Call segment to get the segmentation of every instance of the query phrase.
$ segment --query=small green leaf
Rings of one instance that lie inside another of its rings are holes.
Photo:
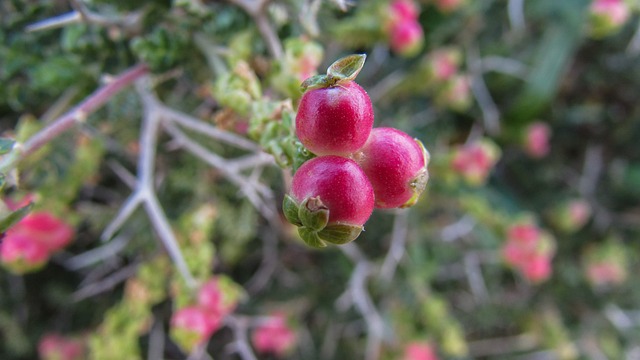
[[[329,217],[329,210],[323,203],[319,197],[307,197],[301,204],[299,208],[298,216],[303,226],[315,231],[320,231],[327,225]]]
[[[6,184],[6,178],[4,174],[0,173],[0,193],[4,188],[4,187]]]
[[[6,138],[0,138],[0,155],[3,155],[9,153],[13,148],[15,144],[15,140],[10,139]]]
[[[352,225],[342,224],[332,224],[334,225],[329,225],[319,232],[318,235],[322,240],[329,242],[333,244],[340,245],[348,243],[354,240],[359,236],[363,229],[363,226]]]
[[[361,70],[364,65],[366,58],[366,54],[356,54],[347,56],[336,61],[328,68],[327,72],[327,76],[330,78],[338,79],[339,82],[345,82],[354,80],[357,76]]]
[[[285,195],[283,202],[283,210],[285,218],[292,224],[298,226],[303,226],[298,215],[299,207],[293,198],[289,195]]]
[[[309,229],[305,227],[299,227],[298,232],[301,237],[308,246],[316,248],[323,248],[328,245],[318,237],[318,233],[316,231]]]
[[[33,203],[29,203],[29,204],[15,211],[11,212],[5,216],[0,220],[0,233],[4,233],[11,227],[18,222],[28,214],[33,207]]]
[[[300,89],[302,93],[306,92],[307,90],[311,90],[315,89],[328,87],[328,77],[325,75],[316,75],[309,78],[302,82]]]

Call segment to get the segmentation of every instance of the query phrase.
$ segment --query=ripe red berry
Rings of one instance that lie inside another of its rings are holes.
[[[374,207],[374,195],[372,186],[362,169],[352,160],[337,156],[322,156],[308,161],[301,166],[295,174],[292,181],[291,196],[285,197],[285,214],[290,222],[299,226],[299,232],[305,241],[313,246],[321,247],[326,245],[320,240],[338,244],[345,243],[355,239],[362,229],[362,225],[369,219]]]
[[[51,253],[60,250],[70,243],[74,234],[73,228],[60,219],[47,212],[35,212],[28,215],[24,218],[11,229],[9,233],[19,233],[29,237],[36,241],[43,243]]]
[[[419,14],[419,9],[416,3],[412,0],[393,0],[389,7],[389,10],[394,18],[400,20],[409,20],[407,19],[416,20]]]
[[[394,52],[403,56],[412,56],[418,53],[422,47],[424,35],[421,25],[417,21],[411,20],[403,20],[393,24],[390,30],[390,44],[391,48]]]
[[[304,94],[300,102],[296,118],[296,134],[300,141],[308,150],[317,155],[348,155],[360,149],[366,141],[373,126],[374,116],[371,101],[365,90],[353,81],[336,83],[336,85],[308,90]]]
[[[190,350],[197,345],[207,341],[210,337],[222,324],[222,319],[216,314],[209,313],[207,310],[196,306],[189,306],[178,310],[174,313],[171,319],[171,330],[174,337],[180,345],[186,349]]]
[[[19,274],[39,269],[49,260],[49,251],[46,245],[26,235],[9,231],[2,240],[0,247],[0,260],[5,267],[15,273]]]
[[[284,356],[291,351],[295,345],[296,339],[294,331],[287,325],[285,315],[277,313],[279,314],[273,314],[271,319],[265,323],[257,327],[252,337],[252,342],[257,351],[262,354],[269,353],[279,356]]]
[[[427,169],[429,154],[420,142],[401,131],[393,128],[374,128],[366,144],[356,156],[356,160],[367,176],[373,187],[375,195],[375,207],[383,208],[409,207],[416,203],[428,180],[428,173]]]

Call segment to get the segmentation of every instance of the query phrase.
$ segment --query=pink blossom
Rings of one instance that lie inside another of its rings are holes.
[[[257,327],[253,334],[252,341],[254,346],[259,353],[270,353],[279,356],[284,356],[292,349],[295,344],[296,339],[295,334],[289,327],[283,314],[274,314],[268,322]]]
[[[528,154],[532,157],[537,158],[541,158],[547,155],[550,150],[549,140],[551,135],[551,129],[547,124],[540,122],[535,122],[528,127],[526,131],[525,148]]]
[[[413,342],[406,346],[403,360],[438,360],[438,358],[430,344],[421,342]]]
[[[83,344],[80,340],[68,338],[55,334],[47,334],[41,338],[38,347],[38,353],[41,360],[76,360],[85,359],[85,352]]]

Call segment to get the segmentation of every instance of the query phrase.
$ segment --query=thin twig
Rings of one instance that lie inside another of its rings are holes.
[[[483,73],[491,71],[505,74],[519,78],[524,79],[527,77],[528,71],[527,67],[521,62],[514,59],[504,57],[496,56],[488,56],[481,59],[481,68]]]
[[[508,5],[508,16],[511,27],[514,31],[521,32],[525,30],[526,26],[524,12],[524,0],[509,0]]]
[[[235,341],[229,345],[232,351],[238,354],[242,360],[255,360],[257,359],[250,346],[247,335],[247,331],[249,324],[249,319],[242,317],[230,315],[225,318],[225,323],[231,328],[235,338]]]
[[[393,279],[397,266],[405,252],[408,229],[408,210],[404,209],[405,210],[399,210],[395,212],[391,243],[390,249],[389,249],[381,267],[380,274],[381,280],[387,283]]]
[[[102,106],[115,95],[148,72],[147,66],[143,64],[129,69],[120,75],[114,78],[102,87],[98,89],[79,104],[30,138],[23,144],[16,144],[13,151],[4,158],[0,165],[0,172],[5,172],[15,167],[18,162],[39,149],[78,123],[85,121],[88,115],[94,112]]]
[[[136,273],[140,264],[139,262],[136,262],[118,270],[102,280],[96,282],[92,282],[86,286],[81,288],[72,294],[71,298],[73,302],[78,302],[90,297],[103,293],[112,289],[119,284],[125,281]]]
[[[482,60],[478,55],[478,49],[472,48],[467,50],[467,62],[469,65],[471,80],[471,89],[479,105],[483,115],[484,126],[487,132],[492,135],[497,135],[500,131],[500,113],[487,87],[482,74]]]
[[[270,53],[277,60],[281,59],[283,55],[283,48],[279,38],[276,32],[269,21],[267,15],[266,10],[269,0],[230,0],[228,1],[240,7],[252,17],[262,37],[265,42]]]

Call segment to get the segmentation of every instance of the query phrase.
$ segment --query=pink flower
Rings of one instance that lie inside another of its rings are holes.
[[[438,360],[438,358],[430,344],[421,342],[414,342],[407,345],[405,349],[403,360]]]
[[[453,170],[461,174],[468,183],[472,185],[480,185],[484,183],[499,156],[499,150],[497,146],[488,140],[481,140],[462,146],[455,150],[452,162]]]
[[[537,158],[541,158],[547,155],[550,150],[549,140],[551,135],[551,130],[547,124],[540,122],[535,122],[528,127],[526,131],[525,146],[526,152],[532,157]]]
[[[171,329],[179,344],[185,348],[190,350],[197,345],[207,341],[215,331],[221,327],[222,323],[222,319],[216,314],[211,313],[201,307],[193,306],[189,306],[180,309],[175,312],[171,319]]]
[[[284,356],[292,349],[296,341],[295,333],[290,329],[283,314],[274,314],[270,320],[256,328],[253,334],[252,341],[254,346],[259,353],[270,353],[279,356]]]
[[[38,353],[41,360],[78,360],[85,359],[85,351],[83,343],[80,340],[63,337],[57,334],[47,334],[41,338],[38,347]]]

